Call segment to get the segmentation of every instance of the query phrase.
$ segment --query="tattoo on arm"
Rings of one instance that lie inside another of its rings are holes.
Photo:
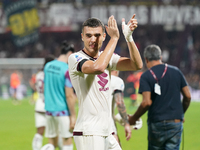
[[[118,111],[119,112],[121,116],[123,121],[125,122],[123,123],[129,123],[126,111],[126,107],[125,106],[122,92],[118,92],[114,94],[114,98],[117,105]]]

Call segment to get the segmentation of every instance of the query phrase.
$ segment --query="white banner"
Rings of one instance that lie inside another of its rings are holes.
[[[125,18],[127,22],[132,16],[134,14],[136,14],[136,18],[139,25],[200,25],[200,6],[184,5],[179,6],[175,5],[159,5],[161,6],[153,5],[152,6],[140,5],[96,5],[89,7],[84,7],[78,8],[74,7],[74,5],[70,3],[64,4],[53,4],[48,8],[43,9],[39,9],[39,13],[41,26],[45,32],[45,28],[48,27],[47,30],[52,30],[56,32],[59,28],[54,27],[68,27],[59,29],[62,30],[74,31],[78,30],[78,26],[84,22],[87,18],[94,17],[101,19],[106,25],[109,16],[114,15],[119,25],[121,24],[121,18]],[[0,21],[1,23],[4,17],[0,17]],[[0,24],[0,28],[5,25]]]
[[[131,18],[133,14],[136,14],[136,18],[138,19],[138,24],[143,25],[150,25],[148,24],[155,25],[177,25],[182,24],[187,25],[199,25],[200,23],[200,7],[196,6],[185,5],[183,6],[174,6],[170,5],[162,6],[153,6],[149,7],[144,5],[135,6],[131,5],[130,6],[120,5],[110,5],[108,6],[92,6],[91,8],[91,12],[90,17],[95,17],[99,18],[105,22],[103,23],[106,23],[109,16],[114,15],[120,25],[121,21],[121,18],[126,18],[124,19],[129,20]]]
[[[74,23],[81,23],[84,21],[88,18],[93,17],[99,18],[101,20],[106,24],[109,17],[109,16],[114,15],[119,25],[120,23],[121,25],[121,19],[124,18],[128,21],[132,16],[135,13],[138,20],[139,25],[200,25],[200,7],[198,6],[185,5],[179,6],[170,5],[152,6],[140,5],[136,6],[132,5],[96,5],[86,8],[76,8],[71,4],[53,4],[50,8],[48,12],[48,15],[46,23],[48,25],[68,25]]]

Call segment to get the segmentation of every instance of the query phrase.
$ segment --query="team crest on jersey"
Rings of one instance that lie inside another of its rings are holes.
[[[75,55],[76,60],[79,61],[83,58],[78,55]]]
[[[102,73],[102,74],[96,76],[100,79],[98,82],[99,85],[103,87],[98,89],[101,91],[105,91],[109,90],[109,87],[105,88],[105,87],[108,82],[109,81],[105,78],[108,76],[106,73]]]

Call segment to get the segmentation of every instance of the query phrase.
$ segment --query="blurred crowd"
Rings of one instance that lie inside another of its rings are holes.
[[[138,29],[134,31],[133,36],[140,52],[142,56],[145,47],[150,44],[156,44],[160,46],[163,51],[163,62],[176,66],[183,72],[189,84],[192,89],[200,89],[200,76],[199,78],[200,70],[200,50],[200,30],[199,26],[195,25],[184,25],[183,27],[175,26],[169,30],[169,26],[159,25],[140,25],[139,23]],[[83,43],[81,40],[81,24],[79,24],[79,30],[75,31],[55,32],[39,32],[39,39],[34,43],[27,45],[23,47],[16,47],[11,39],[11,33],[9,32],[0,35],[0,58],[43,58],[49,54],[54,54],[56,57],[60,55],[58,49],[60,41],[66,40],[70,43],[74,45],[75,51],[78,51],[83,48]],[[157,4],[174,4],[178,5],[185,4],[190,4],[194,5],[199,2],[196,0],[151,0],[153,1],[139,0],[132,1],[128,0],[103,0],[101,1],[93,0],[37,0],[39,5],[47,6],[53,3],[63,3],[67,2],[76,3],[87,5],[91,5],[105,3],[103,4],[110,3],[127,3],[125,2],[150,5]],[[127,46],[125,40],[123,36],[121,36],[118,43],[115,53],[119,54],[122,56],[129,56]],[[121,72],[120,76],[127,84],[131,81],[127,80],[133,75],[133,72]],[[102,47],[102,51],[109,40],[109,36],[108,35]],[[24,72],[24,79],[28,81],[26,76],[31,76]],[[142,71],[147,70],[145,65]],[[119,25],[119,29],[122,35],[121,27]],[[3,77],[1,81],[5,81]]]
[[[200,82],[199,76],[200,72],[200,59],[198,59],[200,56],[200,30],[198,26],[186,26],[184,31],[175,31],[177,30],[169,31],[165,31],[164,26],[139,26],[137,30],[133,34],[135,41],[142,56],[143,55],[143,51],[146,46],[150,44],[156,44],[160,46],[163,51],[163,61],[169,64],[179,67],[184,74],[187,78],[191,86],[197,89],[200,88],[199,82]],[[15,46],[10,39],[9,33],[5,34],[0,34],[0,58],[43,58],[49,54],[59,55],[58,49],[60,41],[66,40],[75,46],[75,50],[77,51],[83,48],[83,44],[81,40],[80,35],[81,31],[80,30],[76,32],[69,32],[49,33],[51,32],[40,33],[39,39],[36,43],[27,45],[21,48]],[[123,36],[121,36],[116,49],[115,52],[123,56],[128,56],[128,50]],[[131,74],[131,72],[128,72],[121,74],[121,77],[125,79]],[[106,41],[102,48],[103,51],[104,46],[107,42]],[[105,40],[108,41],[109,37]]]

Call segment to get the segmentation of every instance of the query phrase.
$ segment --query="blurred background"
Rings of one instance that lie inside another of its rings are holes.
[[[115,52],[123,56],[129,56],[126,42],[121,31],[121,20],[123,17],[127,21],[135,14],[138,21],[138,26],[132,35],[143,59],[143,52],[145,47],[150,44],[155,44],[159,45],[163,52],[163,62],[179,67],[184,74],[190,86],[193,101],[200,101],[200,12],[200,2],[197,0],[100,0],[102,1],[94,0],[0,0],[0,97],[5,100],[12,96],[12,86],[18,86],[19,93],[17,97],[20,99],[32,95],[33,91],[32,87],[35,75],[42,66],[45,57],[49,54],[59,55],[59,44],[66,39],[69,43],[74,44],[76,52],[83,48],[83,43],[81,39],[81,26],[84,21],[92,16],[101,19],[105,25],[110,15],[114,15],[117,21],[121,35]],[[120,75],[126,84],[125,96],[130,97],[134,100],[136,98],[133,91],[137,91],[138,83],[141,73],[146,70],[146,65],[140,72],[120,72]],[[109,39],[108,35],[101,49],[103,50]]]

